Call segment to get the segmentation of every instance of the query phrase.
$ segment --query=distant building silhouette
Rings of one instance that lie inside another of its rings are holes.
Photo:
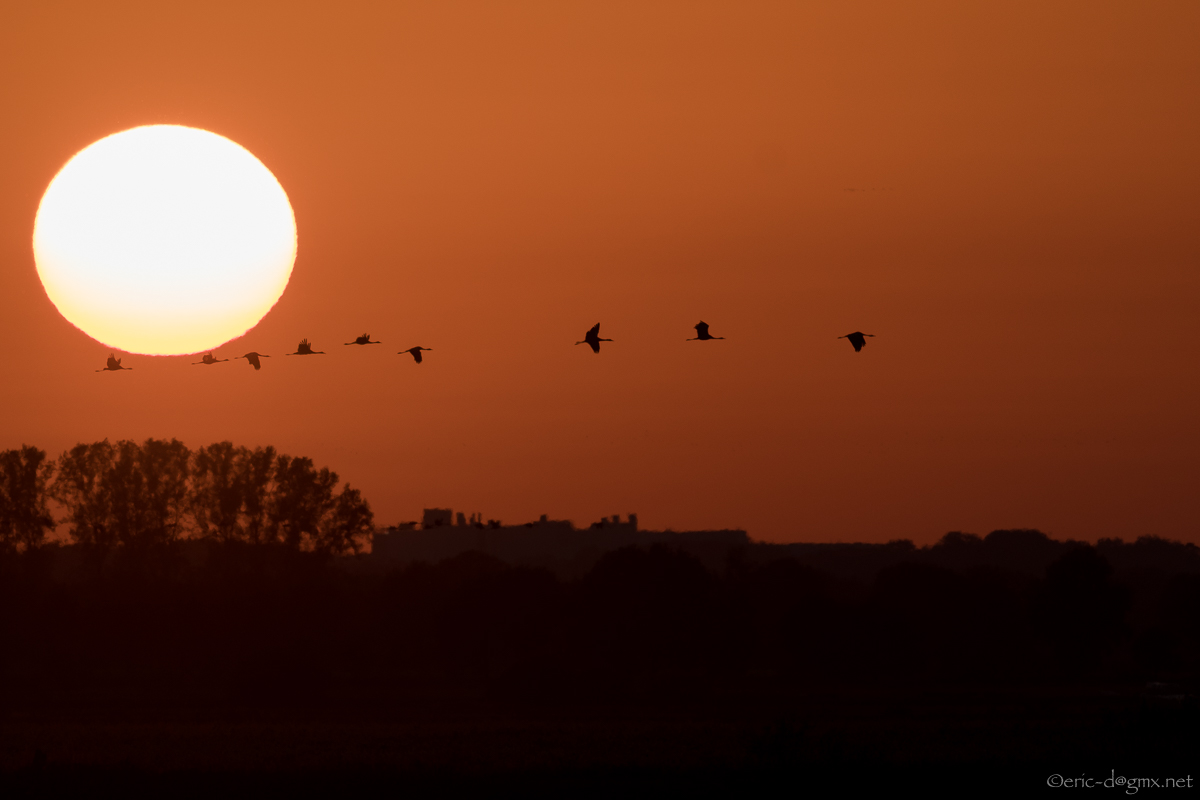
[[[433,528],[444,527],[449,527],[452,523],[452,509],[445,509],[433,508],[424,510],[422,518],[421,527],[426,530]]]
[[[718,565],[731,550],[751,543],[745,530],[671,531],[644,531],[639,529],[637,515],[631,512],[624,521],[619,514],[605,517],[585,528],[577,528],[570,520],[554,520],[543,514],[535,521],[507,526],[497,519],[484,522],[481,514],[454,514],[451,509],[424,509],[420,531],[409,525],[392,526],[375,534],[372,546],[373,556],[385,561],[405,562],[422,561],[436,562],[470,551],[477,551],[497,557],[509,563],[559,567],[574,564],[583,569],[605,553],[632,545],[666,544],[684,549]]]
[[[615,531],[619,530],[637,533],[637,514],[630,514],[627,522],[622,523],[620,520],[620,515],[613,515],[611,518],[605,517],[591,525],[591,529],[600,529],[608,531]]]

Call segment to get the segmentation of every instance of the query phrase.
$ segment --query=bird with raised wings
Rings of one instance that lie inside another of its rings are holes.
[[[115,355],[110,353],[110,355],[107,359],[107,363],[105,368],[100,370],[96,370],[96,372],[109,371],[132,370],[132,368],[121,367],[121,359],[115,358]]]
[[[416,346],[400,352],[397,354],[410,354],[414,359],[417,364],[422,363],[423,359],[421,351],[431,351],[433,348],[425,348],[421,346]]]
[[[250,365],[252,365],[255,370],[259,370],[261,366],[260,358],[271,357],[266,354],[260,354],[256,352],[251,352],[236,358],[243,358],[247,360]]]
[[[855,352],[860,352],[865,345],[865,337],[875,337],[871,334],[865,334],[857,331],[847,335],[838,337],[840,339],[845,338],[851,343],[854,348]]]
[[[688,341],[703,341],[719,339],[723,340],[726,337],[714,337],[709,332],[709,325],[702,321],[693,326],[697,333],[696,337],[685,340]]]
[[[210,365],[227,361],[230,359],[216,359],[213,353],[211,352],[203,356],[200,362],[192,362],[193,366],[199,364]]]
[[[382,342],[378,341],[371,341],[370,334],[363,334],[356,337],[356,338],[353,342],[343,343],[346,345],[357,345],[378,344]]]
[[[297,351],[294,353],[285,355],[299,355],[326,354],[322,351],[314,351],[306,337],[299,342]]]
[[[612,339],[599,338],[599,333],[600,323],[596,323],[587,333],[584,339],[575,343],[576,345],[585,343],[590,346],[594,353],[600,353],[600,342],[613,341]]]

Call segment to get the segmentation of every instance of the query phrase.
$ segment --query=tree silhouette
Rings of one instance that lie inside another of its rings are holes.
[[[189,450],[180,442],[149,439],[141,444],[125,440],[113,445],[106,440],[88,445],[80,444],[60,456],[51,495],[67,508],[65,521],[71,523],[70,536],[101,560],[119,545],[128,549],[148,550],[172,543],[183,533],[187,507]]]
[[[226,441],[197,449],[192,455],[191,488],[189,507],[196,525],[196,534],[202,538],[210,538],[223,542],[241,540],[240,514],[243,504],[243,490],[237,474],[237,462],[239,454],[245,448],[235,448],[231,442]]]
[[[239,466],[238,473],[243,491],[242,502],[243,532],[245,541],[251,544],[261,544],[269,541],[269,513],[273,474],[277,456],[274,448],[269,446],[245,451]]]
[[[31,446],[24,446],[19,450],[8,450],[0,453],[0,551],[21,549],[27,551],[42,545],[46,531],[53,528],[54,522],[47,505],[47,485],[54,470],[54,463],[46,461],[46,452]]]
[[[141,444],[129,441],[80,444],[60,456],[50,494],[66,508],[71,538],[101,560],[114,549],[143,550],[163,547],[189,535],[221,543],[274,544],[327,557],[360,550],[373,532],[373,514],[358,490],[346,485],[337,492],[338,476],[327,468],[316,469],[311,459],[277,454],[272,446],[250,450],[225,441],[190,452],[181,442],[150,439]]]
[[[187,499],[190,452],[180,441],[147,439],[142,445],[129,441],[118,442],[115,462],[106,477],[111,487],[112,515],[118,541],[127,547],[150,548],[174,542],[180,536]]]
[[[327,468],[316,470],[311,459],[281,455],[276,462],[274,491],[270,511],[270,520],[275,538],[291,548],[301,549],[318,539],[320,522],[333,507],[333,489],[339,477]]]
[[[724,631],[717,614],[718,587],[715,577],[694,557],[658,544],[649,548],[627,547],[604,554],[581,582],[579,601],[586,662],[608,674],[605,679],[634,680],[689,665],[697,667],[711,663],[712,649],[719,648]]]
[[[1046,568],[1046,579],[1037,597],[1034,609],[1038,623],[1065,666],[1073,670],[1087,670],[1095,667],[1106,650],[1112,645],[1130,605],[1129,590],[1113,581],[1111,564],[1092,546],[1083,546],[1071,550]]]
[[[273,490],[268,511],[271,539],[294,549],[310,551],[326,556],[350,551],[358,552],[373,530],[373,513],[358,491],[346,485],[336,497],[333,491],[338,482],[338,475],[327,468],[316,469],[309,458],[281,455],[276,459]]]
[[[272,487],[272,477],[276,454],[273,447],[259,448],[252,451],[226,441],[197,449],[193,455],[189,505],[197,536],[225,543],[234,542],[260,544],[266,541],[268,525],[268,508]]]
[[[57,467],[57,474],[51,486],[51,496],[66,508],[67,514],[63,521],[71,523],[69,534],[74,541],[91,552],[94,557],[102,558],[116,546],[117,539],[112,520],[111,482],[107,478],[115,458],[115,448],[106,440],[90,444],[79,444],[59,456]]]
[[[323,554],[340,554],[350,551],[357,553],[361,550],[363,544],[374,532],[373,515],[368,504],[362,497],[359,491],[346,484],[338,495],[331,511],[321,522],[318,531],[318,536],[313,544],[316,551]]]

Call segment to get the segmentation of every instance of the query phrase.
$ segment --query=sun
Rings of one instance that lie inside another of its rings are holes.
[[[114,348],[140,354],[175,355],[210,350],[248,331],[274,306],[287,286],[296,256],[296,223],[287,195],[272,173],[249,151],[225,137],[201,129],[172,125],[154,125],[130,129],[99,140],[73,156],[50,183],[40,203],[34,226],[33,249],[39,277],[51,301],[65,318],[94,339]]]

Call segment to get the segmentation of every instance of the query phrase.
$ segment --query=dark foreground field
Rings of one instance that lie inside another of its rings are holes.
[[[1166,779],[1187,779],[1200,747],[1197,665],[1200,648],[1200,587],[1192,548],[1162,542],[1048,549],[1046,538],[1021,534],[1043,559],[1013,559],[1011,535],[1003,565],[985,543],[948,540],[937,548],[819,551],[819,566],[790,551],[733,552],[720,570],[664,547],[614,551],[576,580],[470,553],[441,562],[362,570],[282,551],[216,548],[200,561],[166,553],[90,564],[60,552],[7,557],[0,575],[0,795],[89,794],[168,796],[337,794],[537,796],[854,794],[863,790],[1010,796],[1048,790],[1047,779],[1139,780],[1138,793],[1166,791]]]
[[[252,718],[196,710],[176,716],[104,714],[104,718],[8,719],[0,728],[3,789],[51,796],[74,790],[102,790],[129,795],[196,796],[390,790],[413,796],[472,790],[528,796],[609,796],[618,791],[651,791],[661,796],[730,794],[743,789],[765,794],[774,787],[792,795],[817,789],[853,791],[865,787],[947,791],[969,786],[971,795],[1040,792],[1051,775],[1156,778],[1188,776],[1200,741],[1200,713],[1176,699],[1126,696],[1096,688],[1093,692],[908,692],[836,694],[721,709],[563,709],[542,713],[443,714],[440,719],[415,719],[410,711],[381,709],[301,714],[265,714]]]

